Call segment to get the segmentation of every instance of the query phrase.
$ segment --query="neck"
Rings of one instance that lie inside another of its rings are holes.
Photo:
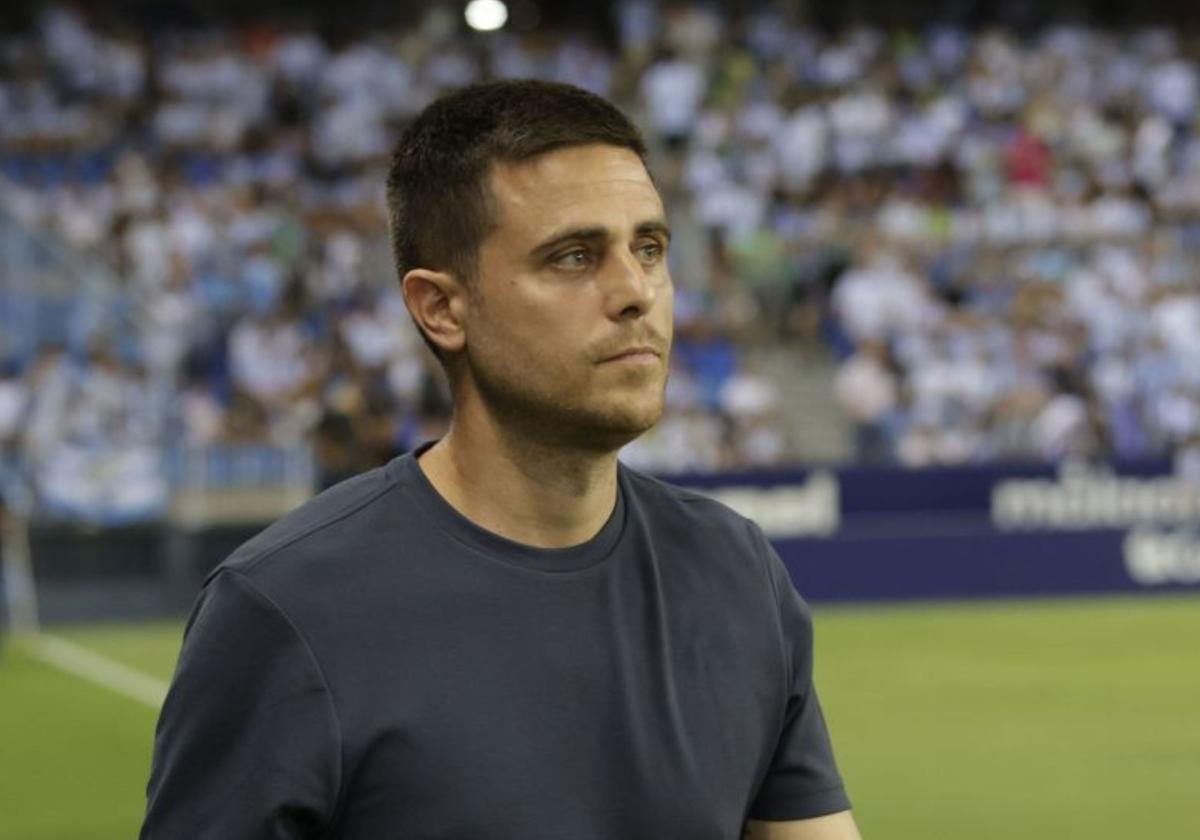
[[[517,542],[544,548],[560,548],[581,544],[597,534],[611,515],[617,494],[617,452],[580,451],[532,439],[470,415],[458,412],[447,434],[419,458],[419,465],[435,488],[452,507],[483,528]]]

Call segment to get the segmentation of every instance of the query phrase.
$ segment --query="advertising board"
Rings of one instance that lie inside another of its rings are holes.
[[[1150,462],[1117,466],[1001,466],[925,469],[853,468],[672,477],[673,481],[719,499],[757,522],[767,534],[804,596],[815,601],[891,600],[1099,593],[1200,589],[1200,486],[1172,473],[1169,462]]]

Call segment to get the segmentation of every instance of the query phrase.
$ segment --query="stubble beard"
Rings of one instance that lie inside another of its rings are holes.
[[[468,351],[467,362],[475,388],[490,414],[500,423],[505,434],[540,445],[599,454],[615,452],[653,427],[661,418],[665,402],[666,375],[660,374],[655,389],[648,386],[636,389],[647,395],[631,405],[633,398],[616,394],[608,405],[589,404],[585,398],[559,393],[539,380],[537,371],[513,369],[490,358],[485,361]]]

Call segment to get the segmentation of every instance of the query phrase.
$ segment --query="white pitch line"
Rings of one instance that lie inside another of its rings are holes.
[[[157,710],[161,708],[169,686],[165,682],[67,641],[53,636],[42,634],[30,639],[28,644],[30,652],[41,661]]]

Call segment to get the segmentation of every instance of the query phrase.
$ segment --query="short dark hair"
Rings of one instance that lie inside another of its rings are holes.
[[[393,153],[387,180],[387,201],[393,253],[399,277],[416,266],[448,271],[467,281],[475,275],[479,246],[493,223],[491,198],[485,178],[493,163],[520,162],[560,148],[597,143],[629,148],[645,162],[646,146],[638,129],[618,108],[600,96],[568,84],[524,79],[489,82],[465,87],[428,105],[404,131]]]

